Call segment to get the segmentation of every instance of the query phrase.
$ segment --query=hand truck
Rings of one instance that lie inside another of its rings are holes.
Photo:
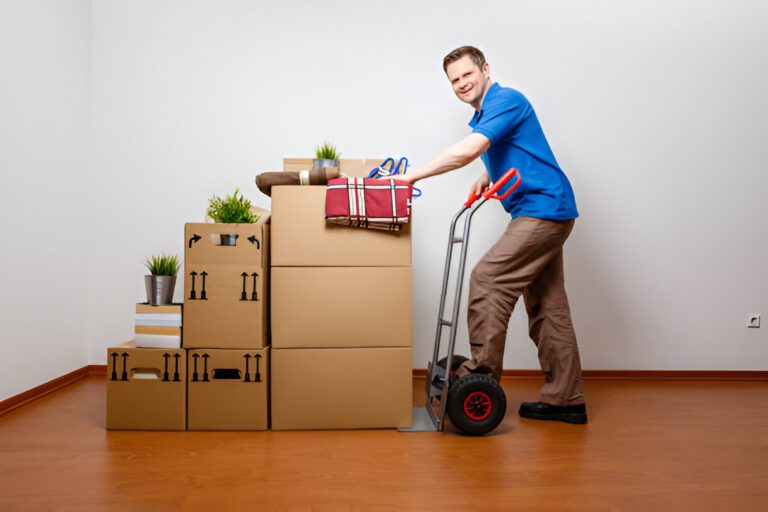
[[[438,317],[433,357],[427,368],[426,393],[426,406],[413,408],[413,427],[397,429],[404,432],[444,431],[446,413],[455,427],[465,435],[483,435],[490,432],[500,424],[506,411],[506,397],[500,384],[489,375],[471,374],[457,378],[453,374],[467,358],[459,355],[454,355],[454,349],[469,236],[472,216],[488,200],[503,200],[521,185],[521,177],[517,169],[511,168],[494,184],[479,195],[473,192],[451,221]],[[451,321],[444,318],[453,249],[455,245],[460,245],[460,254]],[[444,326],[449,328],[447,356],[438,361]],[[462,237],[456,237],[456,223],[468,211],[470,211],[464,222]],[[496,193],[514,176],[516,180],[501,196]]]

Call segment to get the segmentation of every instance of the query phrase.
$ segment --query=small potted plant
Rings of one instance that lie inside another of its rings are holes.
[[[145,284],[147,295],[147,302],[151,305],[165,305],[172,304],[175,286],[176,278],[180,265],[177,255],[162,254],[152,256],[145,263],[151,275],[145,275]]]
[[[325,167],[339,167],[339,160],[341,153],[337,151],[336,146],[326,141],[322,146],[317,146],[316,151],[316,157],[313,161],[313,169],[319,170]]]
[[[226,200],[215,195],[209,199],[210,205],[207,212],[210,217],[217,223],[255,223],[260,217],[251,212],[251,202],[239,193],[239,188],[236,188],[235,193],[231,196],[227,195]],[[231,234],[220,234],[221,246],[235,246],[237,235]]]

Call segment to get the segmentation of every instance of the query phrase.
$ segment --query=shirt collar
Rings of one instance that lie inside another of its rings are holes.
[[[482,116],[483,112],[483,108],[490,97],[494,95],[500,88],[499,84],[496,82],[494,82],[489,89],[483,99],[482,105],[480,110],[475,112],[473,117],[468,124],[473,128],[478,124]]]

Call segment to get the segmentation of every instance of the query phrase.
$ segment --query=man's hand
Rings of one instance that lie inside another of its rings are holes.
[[[470,193],[479,196],[491,185],[490,177],[487,172],[483,172],[481,176],[475,181],[470,190]]]

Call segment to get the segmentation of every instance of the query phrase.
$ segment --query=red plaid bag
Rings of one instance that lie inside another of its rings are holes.
[[[389,180],[362,178],[349,178],[343,177],[329,180],[326,193],[326,221],[351,226],[394,231],[400,230],[409,220],[411,212],[411,204],[413,187],[410,183],[394,180]]]

